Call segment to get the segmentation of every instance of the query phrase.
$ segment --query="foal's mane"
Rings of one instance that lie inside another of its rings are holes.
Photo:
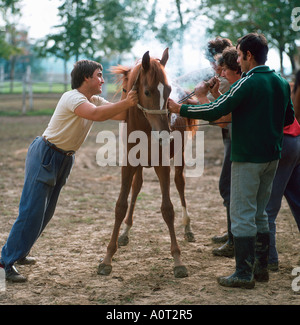
[[[119,87],[117,93],[121,91],[123,87],[123,83],[124,81],[128,81],[128,75],[132,68],[121,65],[117,65],[110,68],[110,72],[116,76],[116,80],[115,82]]]
[[[129,67],[121,65],[113,66],[110,70],[111,73],[118,76],[116,82],[119,86],[119,91],[121,90],[123,82],[127,80],[127,91],[132,88],[142,64],[139,60],[134,67]],[[164,68],[160,63],[159,59],[150,58],[150,67],[146,73],[143,69],[141,69],[140,76],[143,80],[146,76],[148,85],[152,85],[159,80],[161,80],[167,83],[167,79]]]

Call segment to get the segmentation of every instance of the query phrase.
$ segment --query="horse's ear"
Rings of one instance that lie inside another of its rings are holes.
[[[166,48],[164,52],[163,53],[162,58],[160,62],[163,66],[165,66],[169,58],[169,48]]]
[[[142,65],[144,70],[147,71],[150,67],[150,58],[149,51],[147,51],[143,56],[142,61]]]

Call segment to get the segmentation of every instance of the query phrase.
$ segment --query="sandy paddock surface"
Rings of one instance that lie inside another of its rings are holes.
[[[144,173],[144,184],[138,199],[135,212],[135,220],[128,246],[120,248],[114,256],[112,273],[108,276],[101,276],[96,273],[100,258],[104,257],[114,222],[114,209],[120,187],[120,167],[99,167],[96,162],[96,154],[101,145],[96,143],[96,135],[102,130],[113,130],[118,133],[118,122],[96,123],[87,140],[77,155],[75,165],[67,184],[62,191],[55,215],[49,225],[33,247],[31,255],[37,258],[37,264],[33,266],[18,266],[21,273],[29,277],[29,282],[22,284],[13,284],[7,283],[5,292],[0,293],[0,305],[179,305],[298,305],[300,301],[299,293],[292,289],[292,281],[296,278],[292,274],[292,270],[299,265],[299,233],[295,222],[285,201],[278,217],[278,232],[277,236],[280,265],[279,272],[271,273],[269,283],[257,283],[253,290],[233,289],[219,286],[216,277],[231,274],[234,269],[234,259],[212,256],[212,249],[219,246],[212,242],[211,237],[226,232],[226,222],[225,209],[218,191],[218,183],[223,155],[223,147],[220,129],[212,126],[201,127],[205,132],[205,169],[202,177],[186,179],[186,194],[189,212],[196,241],[191,243],[185,241],[181,221],[181,210],[179,198],[173,181],[171,187],[172,200],[176,213],[175,223],[178,241],[182,252],[182,258],[190,275],[182,279],[175,279],[173,273],[173,260],[170,253],[170,243],[169,234],[160,212],[161,198],[159,184],[153,169],[146,169]],[[27,149],[32,140],[44,130],[51,117],[0,117],[0,216],[1,220],[0,235],[0,246],[4,244],[13,223],[18,213],[18,205],[23,183],[24,165]]]

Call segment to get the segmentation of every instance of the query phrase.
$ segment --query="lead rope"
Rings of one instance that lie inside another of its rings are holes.
[[[222,122],[212,122],[204,123],[194,124],[182,126],[176,126],[176,128],[183,128],[197,126],[215,125],[224,124],[230,124],[233,122],[229,121],[226,121]]]

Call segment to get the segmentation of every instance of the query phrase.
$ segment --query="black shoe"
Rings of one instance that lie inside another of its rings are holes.
[[[213,250],[213,255],[218,256],[231,257],[229,258],[234,257],[234,247],[233,236],[231,232],[230,210],[227,206],[227,230],[228,230],[227,234],[222,238],[226,238],[227,236],[227,239],[224,245],[218,248]]]
[[[268,270],[269,270],[273,272],[278,272],[279,270],[279,266],[278,261],[276,264],[276,262],[274,263],[269,263],[268,266]]]
[[[234,243],[236,266],[236,270],[231,276],[223,277],[218,277],[218,283],[223,286],[228,287],[238,287],[243,288],[250,289],[254,288],[255,284],[253,273],[255,257],[255,237],[234,237]]]
[[[11,282],[18,283],[22,283],[27,281],[27,278],[21,275],[20,274],[15,267],[14,265],[7,270],[5,270],[6,278],[6,280]]]
[[[213,254],[213,255],[218,256],[230,257],[230,258],[234,257],[234,246],[233,242],[227,241],[225,244],[218,248],[212,250]]]
[[[32,265],[36,264],[36,259],[32,257],[26,257],[19,259],[16,263],[16,264],[23,265]]]
[[[225,243],[228,239],[228,233],[225,234],[220,236],[214,236],[212,239],[213,242],[216,243]]]
[[[257,233],[256,242],[255,261],[254,278],[259,282],[268,282],[269,280],[268,263],[269,251],[269,247],[270,237],[269,232],[265,233]]]

